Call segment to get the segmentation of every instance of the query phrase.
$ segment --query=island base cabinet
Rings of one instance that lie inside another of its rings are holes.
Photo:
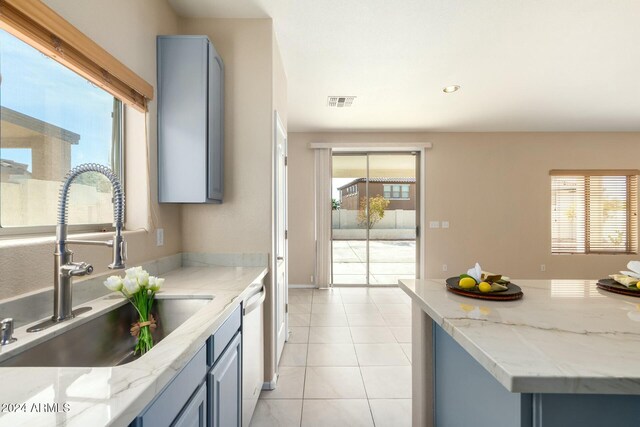
[[[441,328],[434,323],[433,343],[434,349],[434,389],[435,426],[442,427],[477,426],[506,427],[531,427],[529,415],[524,413],[530,405],[528,396],[511,393],[496,380],[470,355]]]
[[[581,427],[635,427],[640,426],[640,395],[569,394],[532,394],[532,427],[570,427],[574,426]]]
[[[501,384],[445,331],[433,321],[433,336],[434,416],[433,425],[440,427],[477,426],[506,427],[640,427],[640,395],[588,394],[520,393],[512,393]]]
[[[239,331],[232,341],[219,358],[209,373],[207,378],[209,407],[208,414],[209,420],[208,427],[241,427],[241,420],[242,406],[241,391],[242,379],[241,364],[242,360],[241,353],[241,334]]]

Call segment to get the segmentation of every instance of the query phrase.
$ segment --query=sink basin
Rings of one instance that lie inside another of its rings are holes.
[[[136,341],[129,331],[131,324],[137,322],[137,312],[130,303],[123,303],[109,311],[65,332],[24,351],[0,363],[0,367],[108,367],[126,364],[140,357],[140,355],[134,356],[133,351]],[[152,333],[155,345],[167,336],[199,310],[211,301],[211,299],[195,298],[156,298],[152,311],[158,325]]]

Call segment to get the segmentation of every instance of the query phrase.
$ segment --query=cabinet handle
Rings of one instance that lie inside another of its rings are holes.
[[[245,316],[252,312],[254,310],[261,306],[264,301],[266,297],[266,292],[264,288],[264,286],[260,293],[255,295],[260,295],[257,301],[253,302],[250,304],[246,305],[243,309],[243,316]]]

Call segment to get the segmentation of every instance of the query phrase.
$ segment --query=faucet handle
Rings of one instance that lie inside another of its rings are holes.
[[[62,270],[70,276],[80,276],[89,275],[93,273],[94,269],[92,265],[85,262],[71,262],[66,265],[62,267]]]
[[[0,345],[3,346],[14,342],[18,340],[13,337],[14,327],[14,323],[12,318],[6,318],[1,321],[1,330]]]
[[[125,262],[127,259],[127,243],[120,237],[115,239],[114,238],[113,255],[113,262],[107,267],[110,269],[125,269]]]
[[[121,254],[122,261],[127,261],[128,259],[128,249],[127,242],[123,240],[120,244]]]

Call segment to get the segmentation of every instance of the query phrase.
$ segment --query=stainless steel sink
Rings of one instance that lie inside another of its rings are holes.
[[[0,367],[108,367],[126,364],[140,357],[132,355],[136,340],[129,332],[132,323],[137,322],[137,311],[127,303],[115,307],[110,311],[20,353],[0,363]],[[155,345],[212,300],[201,298],[157,298],[152,312],[157,321],[157,329],[152,333]]]

